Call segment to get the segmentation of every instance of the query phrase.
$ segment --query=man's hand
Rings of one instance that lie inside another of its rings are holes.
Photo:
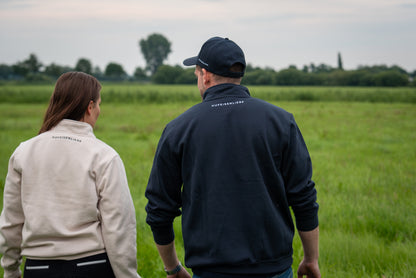
[[[177,273],[173,275],[167,275],[167,278],[191,278],[191,276],[186,270],[183,266],[180,271]]]
[[[165,267],[165,269],[171,270],[175,268],[179,264],[179,260],[176,254],[175,245],[173,240],[172,242],[166,245],[162,245],[156,244],[158,250]],[[183,266],[182,266],[179,272],[175,274],[169,275],[167,275],[167,278],[191,278],[191,276],[186,270]]]
[[[302,278],[306,275],[306,278],[320,278],[321,276],[318,263],[319,253],[319,227],[318,227],[311,231],[298,231],[302,242],[304,253],[304,258],[300,264],[297,272],[298,278]]]
[[[304,278],[302,277],[306,276],[306,278],[320,278],[321,276],[318,263],[317,261],[315,262],[307,262],[304,260],[303,259],[299,266],[297,273],[297,277],[300,278]]]

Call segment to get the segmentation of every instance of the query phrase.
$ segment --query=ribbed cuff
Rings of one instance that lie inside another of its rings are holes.
[[[312,215],[311,215],[304,217],[299,218],[298,216],[296,219],[296,224],[297,230],[302,231],[310,231],[315,229],[319,224],[318,215],[316,214]]]
[[[152,232],[153,234],[154,240],[157,244],[162,245],[166,245],[170,243],[174,240],[175,237],[173,227],[171,224],[170,226],[158,227],[151,227]]]

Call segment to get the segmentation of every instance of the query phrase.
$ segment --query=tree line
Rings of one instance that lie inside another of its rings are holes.
[[[361,66],[355,70],[345,70],[331,67],[327,65],[323,64],[316,66],[312,64],[299,69],[295,66],[289,66],[288,68],[277,71],[271,68],[266,68],[254,67],[248,64],[242,82],[244,85],[261,85],[284,86],[364,86],[393,87],[416,86],[416,70],[412,73],[408,73],[403,69],[397,66],[393,66],[389,67],[385,65],[367,66]],[[162,65],[151,79],[156,83],[163,84],[185,84],[194,83],[193,70],[185,69],[179,66]]]
[[[43,65],[36,55],[32,53],[28,58],[13,65],[0,64],[0,80],[10,80],[28,82],[54,82],[62,73],[74,70],[89,73],[103,81],[131,81],[150,82],[158,84],[195,84],[196,79],[193,69],[182,67],[178,65],[171,66],[164,63],[171,51],[171,43],[163,35],[154,33],[139,41],[138,45],[146,61],[146,67],[137,67],[132,75],[127,74],[122,65],[114,62],[108,63],[103,71],[98,66],[94,66],[88,58],[79,58],[74,67],[60,65],[53,63],[49,65]],[[341,56],[338,52],[338,66],[334,67],[324,64],[314,65],[316,64],[305,65],[300,69],[293,65],[278,71],[269,67],[264,68],[247,65],[246,71],[242,84],[249,85],[300,86],[385,86],[393,87],[416,86],[416,70],[409,72],[398,66],[375,65],[371,66],[360,66],[354,70],[344,70]]]
[[[130,78],[123,68],[124,67],[120,64],[112,62],[108,64],[103,71],[97,66],[94,67],[90,60],[86,58],[79,58],[74,67],[61,65],[53,63],[46,65],[40,62],[35,53],[31,53],[28,58],[11,65],[4,64],[0,64],[0,80],[8,80],[30,82],[51,82],[56,80],[62,74],[69,71],[81,71],[93,75],[98,78],[105,80],[112,80],[116,81],[127,80]]]

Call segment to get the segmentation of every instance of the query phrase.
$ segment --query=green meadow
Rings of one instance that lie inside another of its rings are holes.
[[[310,152],[314,169],[313,177],[318,193],[320,228],[320,265],[322,277],[416,277],[416,90],[412,88],[275,87],[249,87],[254,97],[262,98],[293,113],[302,132]],[[157,144],[166,123],[201,100],[196,86],[166,86],[127,84],[103,84],[101,114],[95,129],[96,136],[117,150],[124,162],[136,210],[137,222],[138,271],[142,277],[165,277],[162,264],[155,247],[150,229],[145,222],[146,215],[144,209],[147,202],[144,193]],[[7,169],[8,159],[20,142],[36,135],[40,126],[53,86],[37,85],[0,85],[0,190],[2,195]],[[296,234],[294,242],[294,272],[302,257],[301,241]],[[176,244],[180,258],[183,262],[183,251],[179,217],[175,222]]]

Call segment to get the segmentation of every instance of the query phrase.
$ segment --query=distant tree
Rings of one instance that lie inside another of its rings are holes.
[[[339,70],[343,70],[343,64],[341,56],[341,53],[338,53],[338,68]]]
[[[242,80],[243,85],[244,84],[251,85],[265,85],[263,84],[259,84],[260,81],[264,72],[264,70],[251,68],[248,72],[246,71]]]
[[[367,86],[376,86],[375,74],[371,72],[364,70],[355,70],[354,72],[353,70],[352,78],[350,78],[349,83],[348,85]]]
[[[410,85],[412,86],[416,86],[416,70],[412,71],[414,72],[409,73],[410,81],[411,82]]]
[[[260,84],[267,85],[275,85],[276,83],[276,78],[277,74],[274,70],[270,68],[266,68],[266,69],[262,71],[262,72],[258,77],[257,82],[260,86]]]
[[[310,72],[315,73],[316,71],[316,67],[314,63],[311,63],[309,69],[310,67]]]
[[[318,65],[316,68],[316,72],[319,73],[329,73],[333,71],[334,70],[331,66],[321,63],[323,64]]]
[[[29,57],[28,59],[24,60],[23,64],[27,66],[29,72],[32,73],[37,73],[39,72],[41,67],[42,67],[42,64],[38,59],[36,55],[32,53]]]
[[[105,73],[104,73],[106,77],[111,79],[114,80],[120,80],[125,79],[126,75],[126,73],[121,65],[113,62],[107,65],[105,69]]]
[[[245,74],[242,80],[243,84],[252,85],[274,85],[275,83],[276,72],[274,70],[270,69],[262,69],[258,68],[256,69],[251,71]]]
[[[0,64],[0,79],[6,80],[11,78],[13,74],[13,68],[11,66],[4,64]]]
[[[368,66],[364,66],[360,65],[359,67],[358,65],[358,70],[367,71],[365,72],[374,73],[379,73],[384,71],[388,71],[389,69],[390,68],[386,65],[380,65]]]
[[[75,69],[75,71],[78,71],[83,72],[89,74],[93,73],[92,72],[92,66],[91,61],[85,58],[80,58],[76,64]]]
[[[248,73],[256,70],[260,68],[256,67],[255,67],[251,64],[249,62],[246,66],[245,70],[245,74],[246,74]]]
[[[194,73],[194,69],[192,68],[188,68],[184,70],[183,70],[181,74],[175,79],[175,82],[178,84],[196,84],[196,81],[197,79]]]
[[[104,77],[104,73],[102,71],[99,66],[95,66],[92,71],[92,75],[97,78],[102,78]]]
[[[325,83],[325,74],[317,74],[305,73],[302,71],[303,74],[301,75],[302,85],[321,86]]]
[[[325,79],[325,85],[334,86],[348,86],[350,81],[353,77],[353,71],[336,70],[330,73],[326,74]]]
[[[408,72],[404,69],[396,65],[394,65],[390,67],[390,70],[396,71],[402,74],[407,74],[408,76]]]
[[[45,67],[44,72],[47,75],[52,77],[57,78],[64,73],[73,70],[69,67],[65,66],[61,66],[54,63],[51,63],[51,64]]]
[[[171,44],[163,35],[154,33],[148,36],[147,39],[142,39],[138,42],[142,53],[145,59],[147,64],[146,69],[150,71],[151,75],[155,74],[157,70],[163,63],[166,58],[167,58],[171,51]]]
[[[26,65],[22,62],[17,62],[17,63],[12,65],[13,73],[18,76],[23,77],[24,77],[29,73],[29,69],[28,69],[27,65]]]
[[[24,77],[25,81],[30,82],[34,82],[49,83],[53,81],[53,79],[52,77],[47,75],[43,73],[37,72],[39,73],[29,73]]]
[[[29,74],[35,74],[40,72],[40,67],[41,69],[42,65],[35,54],[30,54],[29,58],[21,62],[17,62],[16,64],[12,65],[13,71],[16,74],[22,77],[26,77]]]
[[[410,84],[412,86],[416,87],[416,69],[411,75],[412,80]]]
[[[147,79],[146,71],[142,68],[141,67],[137,67],[135,70],[133,75],[135,79],[139,80],[143,80]]]
[[[388,71],[381,72],[376,74],[375,79],[376,86],[383,86],[394,87],[407,86],[409,83],[409,79],[407,75],[398,71],[392,70]]]
[[[165,65],[161,65],[158,69],[156,73],[152,76],[152,79],[155,83],[160,84],[177,84],[176,79],[183,73],[184,69],[178,65],[174,66]]]
[[[304,77],[305,73],[296,69],[292,68],[288,68],[290,69],[285,69],[278,72],[276,76],[276,85],[302,85],[303,75]]]

